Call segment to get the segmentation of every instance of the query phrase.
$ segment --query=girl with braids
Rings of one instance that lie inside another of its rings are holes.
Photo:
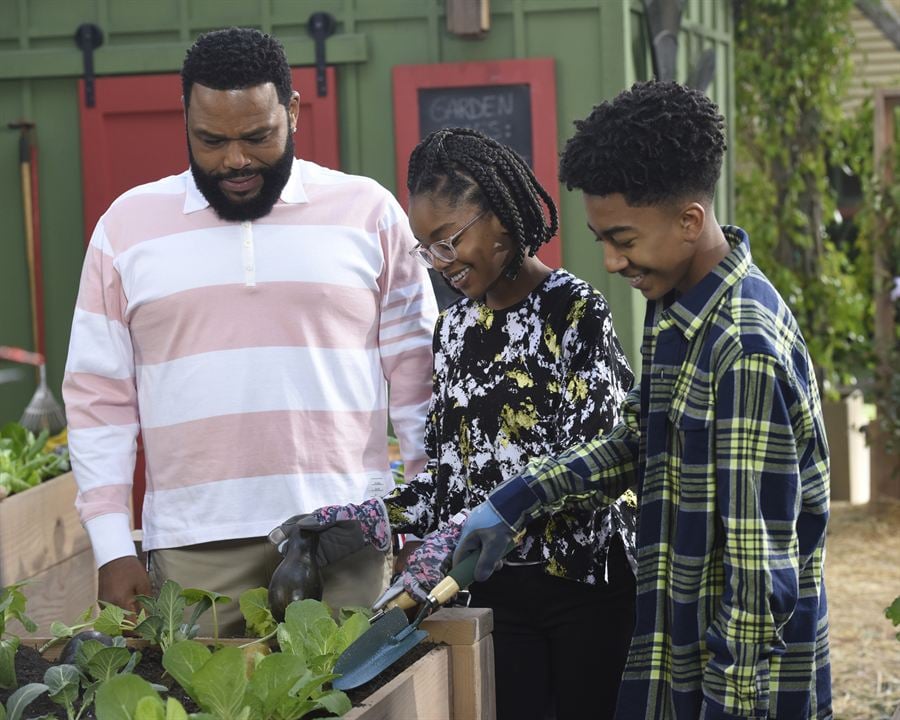
[[[619,421],[618,408],[634,380],[613,328],[609,309],[601,294],[563,269],[551,270],[534,253],[557,232],[556,206],[522,159],[512,149],[470,129],[443,129],[428,136],[412,153],[409,164],[410,224],[419,243],[409,252],[425,266],[436,269],[462,297],[439,316],[434,334],[433,394],[426,424],[427,468],[386,496],[357,505],[324,507],[299,522],[326,529],[343,520],[358,519],[368,542],[386,549],[391,531],[427,537],[410,556],[405,569],[375,607],[405,590],[420,599],[446,574],[467,510],[480,503],[497,484],[521,471],[530,459],[556,452],[605,432]],[[528,526],[524,538],[493,577],[470,588],[473,606],[493,608],[498,718],[521,720],[554,716],[559,719],[611,718],[633,624],[635,499],[630,493],[605,510],[562,512]],[[327,552],[329,531],[321,534]]]

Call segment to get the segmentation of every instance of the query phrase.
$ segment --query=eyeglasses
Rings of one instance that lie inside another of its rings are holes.
[[[420,244],[409,251],[410,255],[417,259],[419,263],[428,268],[433,268],[435,259],[444,263],[450,263],[457,259],[458,255],[455,246],[464,232],[488,212],[484,210],[469,221],[459,230],[445,239],[437,241],[426,247]]]

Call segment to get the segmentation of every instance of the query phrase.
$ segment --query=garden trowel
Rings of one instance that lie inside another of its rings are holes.
[[[358,638],[341,654],[333,669],[333,673],[342,675],[331,683],[335,689],[342,690],[352,689],[367,682],[398,660],[426,637],[428,633],[419,629],[419,625],[434,610],[448,601],[473,582],[475,565],[481,553],[475,552],[468,556],[451,570],[430,592],[426,601],[411,624],[408,620],[403,608],[413,607],[417,602],[406,593],[400,595],[373,617],[371,628]],[[508,550],[515,547],[514,541]]]

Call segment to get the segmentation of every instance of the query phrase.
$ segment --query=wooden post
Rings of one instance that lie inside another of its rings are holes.
[[[451,652],[453,715],[454,720],[493,720],[496,716],[494,670],[494,653],[491,632],[493,628],[492,610],[485,608],[443,608],[423,622],[421,627],[429,633],[431,641],[450,645]]]
[[[876,238],[874,257],[874,281],[875,315],[874,341],[876,357],[876,402],[879,418],[887,415],[887,389],[894,371],[890,366],[891,353],[896,340],[896,322],[890,297],[891,277],[886,246]],[[875,129],[874,146],[874,172],[879,173],[886,187],[893,181],[894,171],[891,161],[895,130],[894,114],[900,103],[900,89],[878,89],[875,95],[874,120]],[[876,421],[870,436],[871,446],[871,459],[872,501],[887,498],[900,499],[900,457],[887,451],[885,434]],[[885,231],[883,220],[879,219],[876,231],[880,237]]]

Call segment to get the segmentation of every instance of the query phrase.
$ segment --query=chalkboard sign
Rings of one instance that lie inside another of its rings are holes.
[[[477,130],[513,148],[533,169],[534,157],[532,144],[531,89],[529,84],[519,84],[418,88],[419,131],[422,138],[436,130],[448,127],[463,127]]]
[[[553,58],[527,58],[509,60],[499,59],[471,62],[416,65],[396,65],[392,68],[395,135],[396,193],[403,207],[408,204],[407,175],[410,154],[418,143],[431,132],[445,127],[465,127],[475,129],[511,147],[523,157],[555,203],[559,205],[559,184],[557,174],[556,82]],[[559,267],[562,259],[560,233],[538,250],[538,257],[552,267]],[[452,299],[452,290],[434,283],[443,304]]]

